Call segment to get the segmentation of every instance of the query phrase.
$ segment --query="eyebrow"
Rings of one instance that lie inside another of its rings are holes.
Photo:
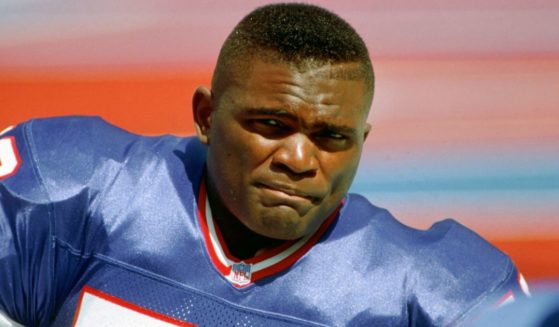
[[[247,114],[256,116],[260,115],[264,115],[279,116],[286,117],[290,119],[297,120],[296,116],[294,115],[290,112],[284,109],[272,108],[247,108],[245,111]]]
[[[249,115],[257,116],[262,115],[279,116],[294,121],[298,121],[297,116],[288,111],[284,109],[274,108],[247,108],[245,112]],[[323,130],[328,130],[343,134],[354,134],[356,131],[356,129],[352,127],[344,125],[334,124],[324,121],[320,121],[312,124],[312,129]]]
[[[319,122],[314,124],[313,123],[313,128],[315,128],[321,130],[329,130],[338,133],[350,135],[355,133],[357,129],[344,125],[338,125],[325,122]]]

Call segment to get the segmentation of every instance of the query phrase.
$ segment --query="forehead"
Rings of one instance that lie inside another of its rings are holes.
[[[368,95],[367,84],[362,76],[360,63],[318,64],[311,62],[296,66],[285,63],[271,62],[256,59],[251,61],[250,68],[241,74],[235,74],[225,91],[227,101],[234,104],[236,109],[250,109],[252,113],[257,109],[271,109],[319,120],[352,120],[356,123],[365,121],[368,110]]]

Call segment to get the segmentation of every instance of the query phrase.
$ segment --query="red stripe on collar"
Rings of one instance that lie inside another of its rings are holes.
[[[244,260],[240,260],[232,255],[224,241],[219,228],[208,210],[210,210],[207,200],[205,178],[201,183],[198,198],[198,217],[206,248],[212,262],[218,271],[230,282],[235,286],[239,288],[245,287],[261,279],[280,272],[290,267],[294,264],[314,246],[328,229],[334,220],[338,217],[339,211],[343,205],[343,200],[333,213],[326,219],[315,233],[298,240],[286,242],[257,256]],[[233,265],[243,263],[249,267],[249,280],[240,283],[236,281],[234,274],[232,270]]]

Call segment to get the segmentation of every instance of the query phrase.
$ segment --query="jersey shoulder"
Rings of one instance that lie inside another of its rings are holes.
[[[187,139],[180,138],[170,135],[154,137],[143,136],[130,133],[109,123],[98,117],[69,116],[63,117],[30,120],[17,126],[0,137],[6,145],[6,150],[0,153],[2,157],[12,157],[17,162],[11,172],[5,174],[1,182],[14,193],[38,202],[50,200],[55,201],[69,197],[86,188],[101,189],[115,177],[130,158],[138,160],[164,160],[165,153],[172,155],[174,148],[188,143]],[[39,185],[34,188],[32,184]]]
[[[36,119],[25,122],[17,126],[0,137],[5,144],[9,141],[10,148],[4,147],[0,155],[4,158],[13,157],[17,162],[12,171],[8,174],[3,175],[2,183],[15,194],[28,198],[32,201],[42,202],[51,197],[64,197],[87,184],[102,161],[113,160],[117,161],[122,160],[127,145],[134,140],[135,136],[111,125],[97,117],[60,117],[58,118]]]
[[[378,242],[389,243],[416,257],[419,262],[426,267],[430,263],[437,267],[459,274],[470,269],[479,269],[480,276],[482,272],[487,273],[491,271],[498,273],[503,272],[502,268],[511,265],[509,257],[503,253],[475,232],[456,221],[452,219],[446,219],[435,223],[428,230],[421,230],[405,225],[394,217],[388,210],[375,206],[362,196],[351,193],[349,197],[349,205],[344,214],[344,218],[349,220],[351,225],[355,228],[369,228],[368,234],[373,235],[367,238]]]
[[[415,259],[415,272],[412,276],[414,293],[413,304],[422,310],[431,320],[441,324],[454,323],[466,319],[476,312],[484,311],[498,305],[504,299],[510,295],[522,296],[520,283],[521,277],[511,258],[473,231],[451,219],[446,219],[435,224],[418,239],[419,244]]]
[[[366,220],[362,223],[365,227],[367,237],[361,237],[363,246],[361,251],[371,253],[371,257],[375,256],[376,249],[382,249],[384,262],[388,261],[387,256],[398,259],[398,263],[390,263],[398,270],[407,272],[402,277],[403,286],[406,290],[410,320],[418,324],[429,321],[437,325],[447,325],[460,319],[480,306],[489,303],[491,299],[502,296],[517,284],[518,271],[509,257],[473,231],[452,219],[446,219],[438,222],[426,230],[415,229],[400,222],[386,210],[375,206],[362,196],[352,195],[350,199],[349,218],[354,221]]]
[[[364,247],[371,246],[377,246],[381,243],[394,245],[397,248],[401,248],[404,252],[415,247],[414,242],[422,232],[404,224],[397,219],[386,209],[377,206],[371,203],[368,199],[361,195],[352,193],[347,196],[345,204],[342,210],[343,219],[341,221],[341,229],[347,229],[346,233],[352,233],[359,229],[364,229],[369,237],[365,238],[370,241],[370,244],[364,244]]]
[[[160,225],[161,210],[167,210],[174,221],[181,219],[182,227],[192,209],[190,198],[194,198],[189,183],[201,174],[206,148],[193,138],[180,138],[168,135],[155,137],[133,135],[96,117],[63,117],[33,120],[23,123],[0,135],[0,266],[2,270],[0,278],[0,311],[4,311],[11,317],[28,325],[44,325],[39,321],[47,321],[83,273],[92,267],[91,258],[105,250],[117,249],[111,255],[118,251],[131,253],[141,260],[137,246],[132,250],[130,238],[145,240],[146,254],[155,250],[146,243],[154,240],[150,227]],[[149,226],[141,225],[148,217],[155,224]],[[188,196],[172,196],[175,189]],[[31,290],[13,285],[35,285]],[[169,236],[164,233],[152,243]],[[167,218],[165,226],[171,226]],[[166,206],[170,202],[174,207]],[[29,262],[34,263],[30,269]]]

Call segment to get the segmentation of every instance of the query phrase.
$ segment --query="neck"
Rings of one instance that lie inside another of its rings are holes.
[[[245,260],[258,255],[268,249],[275,247],[286,241],[271,238],[258,234],[248,228],[224,206],[217,193],[213,188],[208,178],[207,181],[207,194],[211,209],[214,222],[218,227],[230,253],[238,259]]]

